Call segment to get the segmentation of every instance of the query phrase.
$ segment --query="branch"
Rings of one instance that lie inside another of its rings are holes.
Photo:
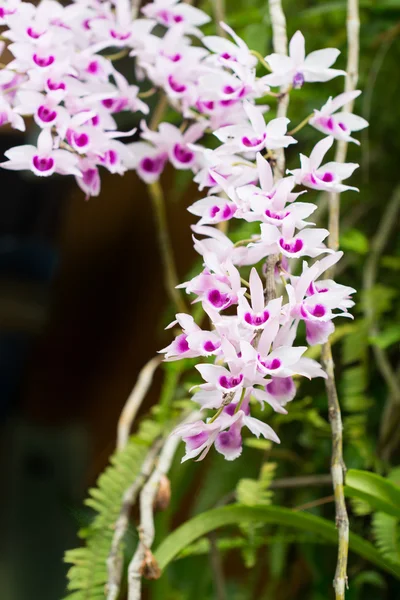
[[[286,55],[288,54],[288,48],[285,16],[282,7],[281,0],[269,0],[269,7],[273,38],[273,48],[276,53]],[[279,259],[279,255],[275,254],[268,257],[266,261],[266,281],[265,296],[266,302],[276,297],[275,266]],[[280,89],[277,108],[277,117],[286,117],[289,103],[289,88],[283,85]],[[277,181],[283,177],[285,172],[285,148],[275,149],[276,163],[274,170],[274,180]]]
[[[345,466],[343,458],[343,429],[341,411],[337,393],[330,340],[322,348],[322,362],[327,375],[326,386],[328,401],[328,411],[332,435],[332,446],[331,469],[335,501],[336,523],[338,530],[338,556],[336,570],[333,584],[336,600],[344,600],[347,583],[347,572],[349,529],[349,525],[344,493],[344,482]],[[345,87],[346,92],[355,90],[358,79],[359,47],[359,25],[358,0],[348,0],[347,7],[347,35],[348,51]],[[330,195],[329,212],[329,247],[336,251],[339,245],[340,194],[334,193]],[[337,145],[335,159],[338,162],[344,163],[347,155],[347,142],[340,140]],[[351,102],[345,106],[344,110],[352,113],[353,103]],[[333,270],[331,269],[327,277],[332,277]]]
[[[155,371],[160,364],[162,359],[159,355],[151,359],[141,370],[138,377],[137,382],[132,391],[122,411],[118,422],[117,433],[117,449],[121,450],[126,446],[133,421],[140,407],[143,400],[151,385]]]
[[[138,528],[139,534],[139,542],[137,548],[128,568],[128,600],[141,600],[141,581],[143,576],[149,579],[157,579],[160,575],[160,570],[156,561],[151,551],[151,547],[154,540],[155,533],[154,520],[154,507],[161,481],[165,476],[169,470],[175,454],[181,440],[178,436],[170,435],[165,442],[160,454],[158,464],[148,481],[142,490],[140,497],[140,524]],[[192,422],[199,418],[199,412],[193,412],[182,423]]]
[[[349,534],[349,525],[344,493],[344,479],[345,467],[343,457],[343,439],[342,432],[343,428],[340,407],[336,387],[333,362],[330,343],[329,341],[323,346],[322,353],[322,363],[327,375],[326,384],[325,382],[328,399],[328,411],[332,435],[332,445],[331,470],[335,501],[336,519],[336,523],[338,530],[338,558],[334,581],[333,583],[335,591],[336,600],[344,600],[345,594],[345,588],[347,584],[347,566]]]
[[[128,600],[141,600],[141,586],[142,574],[149,578],[158,578],[160,574],[158,566],[150,550],[155,535],[153,507],[161,478],[168,472],[180,441],[177,436],[171,436],[167,440],[161,452],[158,464],[142,491],[140,497],[140,512],[139,541],[138,546],[128,568]]]
[[[346,70],[347,74],[345,82],[345,92],[355,91],[358,80],[359,52],[359,29],[360,27],[358,5],[358,0],[348,0],[347,11],[347,44],[348,54]],[[332,193],[330,197],[329,236],[329,244],[332,249],[336,251],[339,246],[339,227],[340,205],[340,193]],[[342,140],[339,140],[336,147],[335,160],[337,162],[344,163],[346,159],[348,143]],[[351,113],[353,109],[354,101],[352,101],[344,107],[343,111]]]
[[[214,0],[213,4],[214,10],[215,20],[216,22],[217,32],[220,37],[227,37],[226,31],[221,27],[221,22],[225,22],[225,0]]]
[[[157,457],[162,445],[162,440],[157,440],[150,450],[143,464],[141,472],[129,488],[125,492],[121,509],[119,516],[115,524],[115,529],[110,551],[107,561],[108,580],[106,588],[107,600],[117,600],[119,594],[122,574],[123,564],[122,542],[128,528],[129,522],[129,516],[132,508],[136,501],[139,492],[149,477],[154,467]]]
[[[176,270],[168,227],[165,206],[164,196],[162,188],[159,181],[155,181],[154,183],[147,185],[152,202],[154,215],[156,222],[159,248],[164,269],[164,282],[167,293],[179,312],[187,312],[186,306],[180,293],[176,288],[179,282]]]
[[[288,54],[288,48],[285,16],[282,7],[281,0],[269,0],[269,7],[273,36],[273,48],[275,53],[286,55]],[[289,88],[283,85],[280,89],[281,93],[278,100],[277,113],[277,117],[286,117],[289,103]],[[285,170],[285,150],[282,148],[275,150],[276,158],[275,179],[278,180],[284,176]]]

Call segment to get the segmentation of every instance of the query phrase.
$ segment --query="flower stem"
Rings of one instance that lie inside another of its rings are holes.
[[[148,185],[149,194],[151,198],[157,229],[159,248],[164,268],[164,284],[167,292],[171,300],[175,305],[179,312],[188,312],[184,301],[176,287],[179,281],[177,274],[168,227],[165,206],[164,196],[162,188],[159,181]]]
[[[261,54],[261,53],[255,50],[250,50],[250,53],[257,58],[260,63],[261,64],[265,67],[264,68],[270,72],[271,72],[271,69],[269,65]]]
[[[299,131],[305,126],[306,126],[313,115],[313,113],[309,115],[303,120],[292,130],[288,132],[288,135],[293,135]]]

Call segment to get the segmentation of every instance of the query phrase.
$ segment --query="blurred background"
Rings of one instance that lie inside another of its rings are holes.
[[[151,205],[146,189],[133,172],[122,177],[103,174],[101,195],[87,202],[72,179],[55,177],[43,181],[28,174],[2,171],[0,205],[0,428],[2,493],[0,497],[0,595],[2,600],[60,600],[66,591],[66,567],[62,561],[64,550],[79,545],[76,532],[89,518],[82,505],[86,492],[106,465],[115,445],[117,419],[142,366],[170,339],[163,329],[173,316],[164,289]],[[347,192],[342,199],[341,247],[346,253],[338,268],[337,281],[357,288],[355,323],[338,323],[334,349],[345,428],[345,460],[349,467],[373,470],[396,477],[400,448],[400,303],[400,241],[399,237],[400,193],[400,0],[360,0],[361,55],[359,87],[364,92],[354,109],[371,123],[361,136],[361,148],[351,145],[348,160],[361,163],[351,182],[361,193]],[[274,538],[261,543],[257,532],[246,531],[248,546],[224,553],[225,597],[217,592],[208,553],[178,561],[171,567],[169,577],[148,586],[148,598],[158,599],[320,600],[330,597],[336,550],[309,539],[276,531]],[[330,437],[323,383],[303,384],[287,418],[271,421],[284,443],[268,453],[268,460],[276,464],[276,478],[329,473]],[[266,458],[265,451],[248,446],[241,460],[229,464],[213,451],[205,462],[179,465],[180,451],[171,475],[173,498],[170,509],[158,519],[159,536],[192,515],[217,505],[234,492],[241,477],[256,477]],[[343,51],[335,67],[346,68],[346,2],[285,0],[289,36],[299,29],[305,34],[307,51],[334,46]],[[197,259],[191,245],[191,215],[184,209],[200,195],[187,176],[168,168],[161,177],[166,196],[169,225],[180,279],[184,281]],[[271,51],[270,27],[266,0],[228,0],[225,19],[250,46],[265,55]],[[348,600],[400,598],[400,583],[355,558],[350,563],[351,586]],[[291,507],[307,505],[313,513],[334,518],[330,487],[307,487],[275,490],[274,503]],[[339,78],[327,84],[307,85],[292,96],[289,114],[294,126],[332,95],[342,92],[343,80]],[[24,136],[3,128],[0,133],[1,154],[11,146],[28,142],[37,133],[32,126]],[[305,154],[321,135],[311,128],[304,128],[299,136]],[[162,373],[158,374],[141,412],[146,412],[157,401]],[[359,517],[352,529],[369,537],[369,517]],[[319,224],[326,225],[326,198],[319,196]],[[296,155],[288,150],[288,167],[295,167]],[[211,2],[198,5],[212,14]],[[397,522],[392,532],[398,545]],[[128,74],[130,61],[120,67]],[[208,25],[207,34],[215,31],[214,25]]]

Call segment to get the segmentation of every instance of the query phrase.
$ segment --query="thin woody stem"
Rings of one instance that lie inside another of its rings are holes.
[[[287,55],[288,51],[288,47],[286,27],[286,21],[282,6],[281,0],[269,0],[269,7],[273,38],[273,47],[275,52],[280,54]],[[265,298],[267,302],[276,297],[275,266],[279,259],[279,255],[275,254],[268,257],[266,261],[266,277]],[[277,113],[277,117],[286,117],[289,103],[289,87],[282,86],[280,89],[280,95],[278,99]],[[275,149],[276,164],[274,170],[274,180],[277,181],[283,177],[285,172],[285,152],[284,148]]]
[[[226,32],[221,26],[221,22],[225,22],[225,0],[214,0],[213,5],[215,18],[216,22],[217,32],[220,37],[227,37]]]
[[[330,340],[322,348],[322,363],[327,375],[326,386],[328,401],[328,410],[332,436],[331,472],[332,476],[335,501],[336,521],[338,532],[338,556],[336,570],[333,584],[336,600],[344,600],[347,583],[347,573],[349,525],[344,493],[344,484],[345,466],[343,456],[343,429],[340,405],[337,392],[334,371],[334,367]],[[358,78],[359,46],[359,25],[358,0],[348,0],[347,9],[347,36],[348,46],[347,75],[345,85],[346,92],[355,90]],[[330,195],[329,206],[329,247],[336,251],[339,245],[340,195],[334,192]],[[339,163],[345,163],[347,152],[347,142],[340,140],[337,145],[335,159]],[[352,112],[353,102],[347,104],[344,110],[348,112]],[[332,269],[328,276],[332,278]]]
[[[155,442],[143,463],[141,471],[129,488],[124,493],[121,510],[115,525],[113,538],[109,555],[107,561],[107,565],[108,579],[106,587],[107,600],[117,600],[120,592],[121,581],[123,568],[123,556],[122,545],[124,537],[128,529],[131,510],[135,503],[138,495],[143,486],[147,481],[153,470],[162,445],[162,439]]]
[[[136,383],[122,410],[118,423],[117,432],[117,450],[121,450],[126,446],[129,436],[132,424],[145,396],[150,388],[153,378],[155,372],[162,360],[161,356],[155,356],[141,369]]]
[[[179,282],[176,269],[168,227],[165,206],[163,190],[158,180],[153,183],[148,185],[148,188],[152,203],[154,215],[156,222],[159,247],[164,268],[164,285],[171,300],[175,305],[179,312],[187,312],[186,306],[184,301],[176,287]]]

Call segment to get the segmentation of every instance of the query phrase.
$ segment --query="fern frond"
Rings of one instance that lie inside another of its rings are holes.
[[[376,545],[384,558],[389,562],[400,565],[400,536],[399,523],[396,517],[380,512],[378,512],[373,515],[372,524],[372,530]]]
[[[66,551],[64,561],[72,565],[67,573],[68,581],[67,589],[69,593],[64,600],[105,600],[105,585],[107,581],[107,568],[106,563],[110,550],[114,532],[114,526],[120,512],[125,491],[139,475],[150,446],[160,433],[160,425],[145,420],[137,435],[133,436],[123,450],[115,453],[110,460],[110,464],[99,477],[96,486],[89,490],[89,497],[84,503],[96,512],[91,524],[80,531],[78,535],[86,544],[82,547]]]

